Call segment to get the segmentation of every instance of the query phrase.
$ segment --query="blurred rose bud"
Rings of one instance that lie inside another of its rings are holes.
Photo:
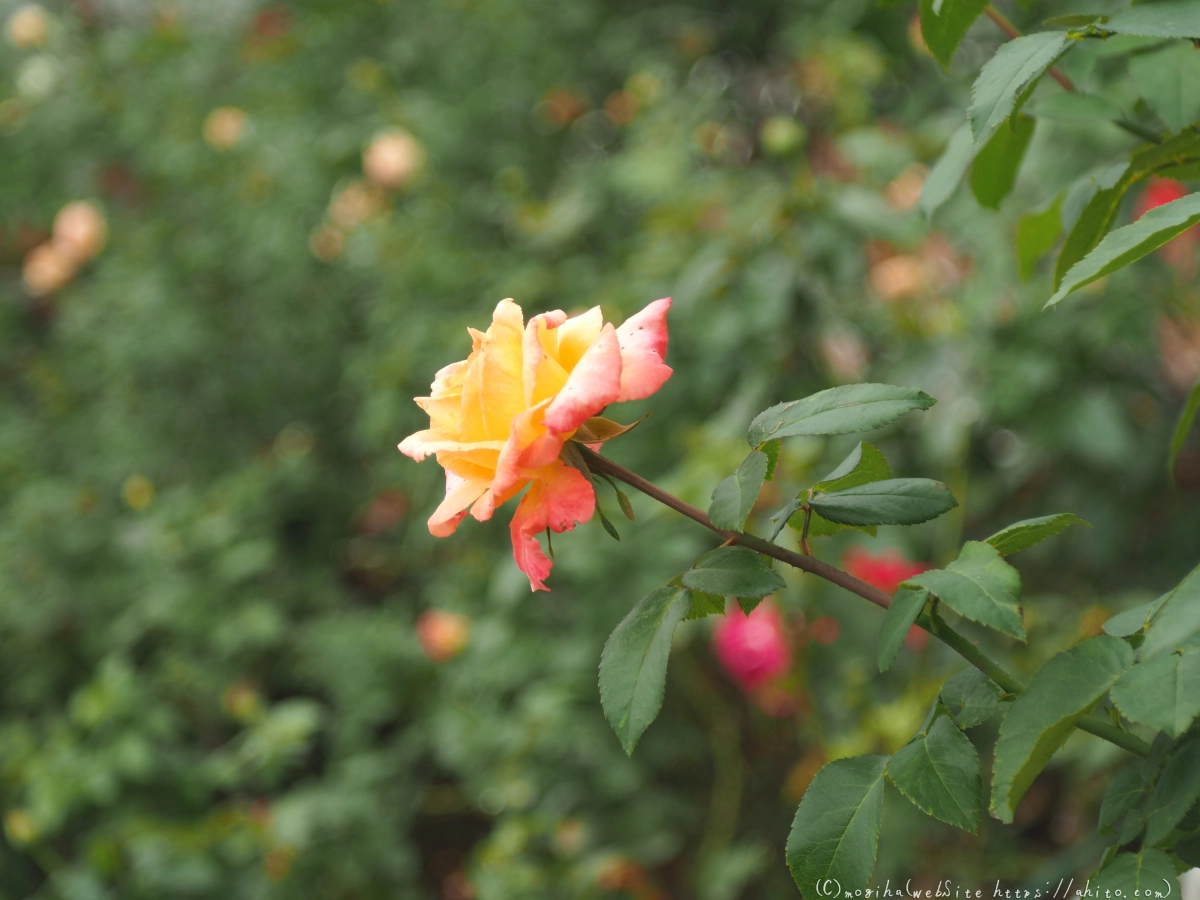
[[[19,49],[28,49],[42,46],[48,41],[49,21],[46,11],[39,4],[32,3],[19,6],[8,18],[6,26],[6,36],[10,44]]]
[[[203,126],[203,138],[208,145],[217,151],[227,151],[237,146],[243,138],[247,122],[247,114],[239,108],[231,106],[224,106],[212,110],[205,119]]]
[[[792,663],[791,651],[778,609],[768,600],[764,600],[747,616],[735,602],[718,624],[713,635],[713,643],[716,656],[731,678],[745,690],[751,690],[761,686],[787,671]]]
[[[872,266],[869,271],[868,279],[871,290],[882,300],[889,303],[914,297],[923,292],[926,287],[925,269],[920,259],[910,255],[896,255],[883,260]]]
[[[828,615],[823,615],[818,617],[809,624],[806,630],[808,636],[817,643],[823,645],[829,645],[836,641],[840,634],[840,624],[835,617]]]
[[[71,280],[78,268],[78,261],[55,242],[47,242],[33,248],[25,255],[22,271],[23,280],[28,291],[35,296],[45,296],[62,288]]]
[[[555,125],[562,126],[566,125],[583,115],[588,109],[587,104],[579,97],[571,91],[563,89],[554,89],[546,93],[541,103],[540,107],[543,117]]]
[[[874,553],[861,547],[854,547],[847,551],[842,557],[842,568],[850,575],[873,586],[890,595],[896,593],[901,583],[932,568],[929,564],[912,562],[895,549],[887,549]]]
[[[222,697],[222,707],[229,716],[241,723],[248,724],[260,719],[264,710],[262,698],[258,691],[252,686],[245,682],[239,682],[229,686],[225,691]]]
[[[362,533],[373,536],[389,531],[401,522],[409,510],[410,502],[408,496],[402,491],[395,489],[386,489],[377,494],[359,519],[359,529]]]
[[[126,480],[122,488],[122,496],[127,505],[135,511],[141,512],[150,506],[155,494],[155,488],[151,481],[142,475],[133,475]]]
[[[397,190],[407,185],[420,170],[425,159],[421,144],[409,133],[401,129],[394,129],[375,136],[364,152],[362,162],[364,175],[369,182],[386,190]]]
[[[341,228],[349,229],[361,224],[377,214],[383,208],[383,201],[379,194],[361,181],[353,181],[335,193],[330,202],[329,215],[333,222]]]
[[[884,192],[886,200],[891,207],[900,211],[908,210],[916,206],[920,199],[927,171],[926,166],[916,163],[909,166],[887,184]]]
[[[633,121],[639,111],[640,105],[638,98],[632,91],[623,90],[609,94],[604,103],[604,110],[606,114],[613,123],[620,126],[628,125]]]
[[[344,250],[345,238],[343,232],[331,225],[326,223],[313,231],[309,239],[309,248],[314,257],[323,262],[331,262],[341,256]]]
[[[87,201],[74,201],[65,205],[55,217],[52,228],[52,241],[61,250],[81,263],[94,257],[102,251],[106,243],[108,231],[107,223],[103,215],[96,206]]]
[[[929,635],[925,630],[916,625],[912,625],[904,640],[904,646],[911,652],[918,653],[925,649],[928,643]]]
[[[430,610],[421,614],[416,621],[416,634],[421,647],[428,658],[435,663],[444,662],[459,654],[468,645],[471,621],[468,617],[459,614],[438,610]]]
[[[836,330],[825,333],[819,340],[818,349],[831,374],[840,382],[847,383],[859,381],[865,373],[869,362],[869,357],[867,349],[860,338],[853,332],[848,330]]]
[[[1177,236],[1157,250],[1159,256],[1182,276],[1190,278],[1196,274],[1196,254],[1197,246],[1200,242],[1200,226],[1193,226]],[[1162,178],[1151,178],[1139,197],[1134,212],[1134,219],[1139,218],[1150,210],[1182,198],[1190,193],[1187,188],[1175,180]]]
[[[1187,392],[1200,377],[1200,320],[1192,319],[1178,320],[1163,315],[1158,322],[1159,346],[1163,377],[1172,388],[1181,393]]]
[[[803,125],[790,116],[776,115],[764,120],[760,128],[759,139],[764,152],[775,157],[789,156],[802,148],[807,140],[807,132]]]

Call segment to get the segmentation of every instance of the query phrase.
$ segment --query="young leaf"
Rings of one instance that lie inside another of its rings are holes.
[[[1168,464],[1169,474],[1174,482],[1174,468],[1177,457],[1184,445],[1200,408],[1200,381],[1191,390],[1184,408],[1178,420],[1171,440]]]
[[[624,425],[600,416],[587,418],[574,435],[573,439],[582,443],[588,444],[608,441],[629,432],[647,418],[648,414],[631,424]]]
[[[1136,221],[1110,233],[1091,252],[1068,271],[1056,293],[1047,301],[1046,306],[1053,306],[1070,293],[1130,264],[1148,254],[1200,221],[1200,193],[1194,193],[1150,210]]]
[[[1136,5],[1115,14],[1103,25],[1104,30],[1115,33],[1160,38],[1200,38],[1200,6],[1192,0],[1162,0],[1158,2]]]
[[[782,588],[786,585],[781,576],[767,565],[758,554],[744,547],[736,546],[718,547],[701,557],[682,577],[683,583],[689,588],[707,593],[729,596],[760,598]]]
[[[708,513],[710,520],[719,528],[738,531],[742,529],[756,501],[765,479],[768,466],[768,458],[766,454],[756,450],[751,452],[735,472],[720,482],[714,490]]]
[[[1011,824],[1016,806],[1033,781],[1074,728],[1075,724],[1133,664],[1133,653],[1126,641],[1107,635],[1102,635],[1083,642],[1049,660],[1034,676],[1027,690],[1015,699],[1004,718],[994,753],[991,813],[1002,821]]]
[[[940,3],[935,0],[921,0],[919,7],[920,22],[922,35],[930,51],[947,72],[956,49],[972,24],[988,5],[988,0],[944,0]]]
[[[968,542],[963,547],[957,560],[944,569],[925,572],[908,580],[906,586],[919,585],[939,597],[942,602],[961,615],[1020,640],[1026,637],[1019,606],[1020,578],[1016,570],[1006,563],[996,549],[987,543]]]
[[[867,383],[840,386],[822,391],[805,398],[776,405],[759,414],[751,423],[748,433],[749,444],[756,448],[766,441],[790,436],[842,434],[874,430],[913,410],[927,410],[937,401],[923,392],[912,388],[891,385]]]
[[[1120,853],[1096,874],[1091,889],[1095,897],[1119,897],[1130,898],[1150,896],[1178,897],[1180,890],[1178,877],[1174,867],[1166,853],[1161,850],[1143,847],[1138,853]]]
[[[706,617],[713,614],[724,614],[726,605],[724,596],[705,593],[692,590],[690,607],[683,621],[690,621]]]
[[[1175,588],[1154,617],[1147,631],[1145,641],[1139,649],[1139,658],[1144,660],[1152,658],[1166,651],[1182,647],[1200,635],[1200,565]]]
[[[1128,637],[1144,630],[1158,611],[1170,596],[1170,591],[1154,600],[1118,614],[1107,620],[1102,627],[1105,632],[1120,637]]]
[[[1157,781],[1146,807],[1146,844],[1153,845],[1162,842],[1200,796],[1200,740],[1190,740],[1174,752]]]
[[[617,497],[619,506],[626,517],[631,521],[635,520],[632,504],[627,495],[614,485],[614,490]]]
[[[969,124],[964,124],[954,133],[942,155],[934,165],[926,178],[921,191],[919,207],[930,219],[935,211],[950,198],[962,179],[973,159],[976,151]]]
[[[1200,712],[1200,648],[1192,647],[1181,653],[1166,653],[1134,666],[1112,688],[1111,697],[1123,715],[1136,722],[1150,726],[1175,737],[1183,733]]]
[[[817,884],[828,879],[836,880],[842,890],[864,889],[874,869],[882,814],[883,784],[887,757],[877,755],[837,760],[824,766],[817,774],[803,796],[793,822],[786,848],[786,860],[793,877],[805,900],[818,900]]]
[[[973,103],[968,112],[975,146],[979,147],[986,143],[995,132],[1013,112],[1020,97],[1031,87],[1068,47],[1073,42],[1066,34],[1058,32],[1041,32],[1017,38],[1002,45],[981,71],[972,88]]]
[[[1060,194],[1051,205],[1044,210],[1025,214],[1018,220],[1015,243],[1018,263],[1018,274],[1022,281],[1028,281],[1033,275],[1037,262],[1054,248],[1062,231],[1061,210],[1063,195]]]
[[[1130,74],[1140,94],[1168,128],[1177,133],[1200,117],[1200,56],[1191,45],[1179,43],[1169,45],[1159,51],[1131,56],[1128,65]]]
[[[891,479],[859,485],[835,492],[817,492],[809,502],[813,510],[832,522],[851,526],[884,524],[903,525],[916,524],[930,520],[957,506],[957,502],[944,484],[927,479]]]
[[[981,811],[981,778],[979,757],[969,738],[953,724],[949,717],[942,715],[936,717],[926,733],[917,735],[910,743],[895,754],[887,764],[886,773],[903,795],[925,813],[973,834],[977,832]]]
[[[1012,189],[1025,152],[1033,135],[1036,119],[1023,114],[1016,114],[1008,127],[997,129],[985,146],[977,153],[971,172],[970,185],[976,199],[982,206],[996,209]]]
[[[886,613],[880,632],[878,647],[878,666],[880,672],[886,672],[894,661],[905,639],[929,598],[929,593],[922,589],[901,588],[895,595]]]
[[[662,703],[670,644],[676,627],[691,605],[691,592],[684,588],[666,587],[654,591],[638,602],[612,633],[603,647],[599,671],[599,685],[603,710],[627,754],[631,755],[641,735],[657,715]]]
[[[1010,525],[985,540],[1003,556],[1007,556],[1032,546],[1047,538],[1055,535],[1072,525],[1082,525],[1090,528],[1089,523],[1074,514],[1064,513],[1049,516],[1025,520]]]
[[[770,516],[769,520],[774,526],[768,540],[774,542],[785,525],[790,524],[793,516],[804,503],[806,492],[790,501],[783,507]]]
[[[1112,779],[1102,801],[1099,816],[1099,832],[1110,833],[1118,820],[1129,812],[1142,798],[1148,787],[1145,777],[1136,765],[1128,765],[1118,770]]]
[[[1000,709],[1002,693],[1000,687],[978,669],[968,668],[951,677],[942,687],[940,697],[943,703],[950,712],[957,726],[964,729],[974,727],[988,720]]]

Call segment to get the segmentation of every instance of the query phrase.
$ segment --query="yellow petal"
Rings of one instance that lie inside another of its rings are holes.
[[[566,372],[570,372],[588,349],[598,338],[604,324],[601,308],[597,306],[582,314],[568,319],[557,329],[557,360]]]
[[[496,307],[492,324],[480,340],[478,349],[469,359],[463,387],[462,437],[469,441],[507,439],[513,418],[525,409],[523,382],[523,317],[519,306],[510,300],[504,300]]]

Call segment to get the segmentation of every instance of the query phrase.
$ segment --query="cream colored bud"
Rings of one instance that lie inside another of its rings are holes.
[[[206,143],[215,150],[226,151],[235,148],[243,138],[247,122],[247,114],[239,108],[230,105],[213,109],[206,118],[203,127],[203,136]]]
[[[35,247],[26,254],[23,264],[22,273],[23,280],[28,291],[35,296],[42,296],[53,293],[68,284],[78,269],[78,261],[54,242],[46,242]]]
[[[396,129],[378,134],[371,142],[363,153],[363,172],[369,182],[386,190],[397,190],[406,186],[421,169],[424,159],[424,153],[418,141],[405,130]]]
[[[8,18],[6,26],[6,37],[10,44],[19,49],[29,49],[45,45],[48,39],[49,29],[49,20],[46,12],[40,4],[30,3],[18,7]]]
[[[93,258],[101,252],[106,244],[108,230],[107,223],[103,215],[95,205],[87,201],[74,201],[65,205],[55,217],[52,229],[52,240],[56,247],[63,253],[74,258],[79,263]]]

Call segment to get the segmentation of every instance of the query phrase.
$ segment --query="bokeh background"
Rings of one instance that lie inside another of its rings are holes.
[[[712,638],[719,616],[686,624],[676,637],[663,712],[628,760],[601,715],[595,675],[603,640],[633,603],[712,546],[706,532],[636,497],[637,522],[618,519],[619,545],[594,522],[558,539],[551,593],[533,595],[512,561],[504,517],[435,541],[423,524],[442,492],[441,469],[400,457],[394,445],[424,422],[412,401],[508,295],[532,311],[600,307],[616,322],[658,297],[671,295],[671,382],[620,416],[654,415],[607,452],[699,506],[745,453],[744,426],[760,408],[835,384],[869,379],[920,386],[940,401],[873,437],[900,475],[946,480],[962,507],[932,525],[819,539],[816,552],[884,583],[899,565],[946,563],[962,542],[1028,516],[1073,511],[1092,523],[1020,555],[1031,647],[995,647],[1025,673],[1123,608],[1156,596],[1196,564],[1200,449],[1193,439],[1169,483],[1164,453],[1183,394],[1200,373],[1200,317],[1193,236],[1046,315],[1047,270],[1018,273],[1011,241],[1016,220],[1132,140],[1111,125],[1045,118],[1012,197],[993,212],[961,190],[929,226],[916,207],[924,175],[962,119],[973,75],[1004,38],[981,19],[945,75],[923,48],[912,4],[843,1],[411,0],[45,0],[39,7],[3,0],[0,63],[0,898],[700,898],[796,897],[781,852],[798,798],[824,760],[902,746],[959,660],[915,638],[886,677],[873,667],[880,611],[794,572],[755,641]],[[1107,840],[1095,833],[1095,810],[1119,750],[1080,734],[1026,796],[1014,827],[987,821],[977,839],[936,824],[888,793],[877,878],[1021,886],[1089,872]],[[789,442],[757,523],[846,454],[851,438]],[[1097,49],[1077,49],[1066,65],[1074,80],[1130,106],[1140,101],[1127,73]],[[747,676],[746,645],[771,646],[770,680]],[[1070,4],[1005,9],[1025,28]],[[974,733],[986,754],[995,724]]]

